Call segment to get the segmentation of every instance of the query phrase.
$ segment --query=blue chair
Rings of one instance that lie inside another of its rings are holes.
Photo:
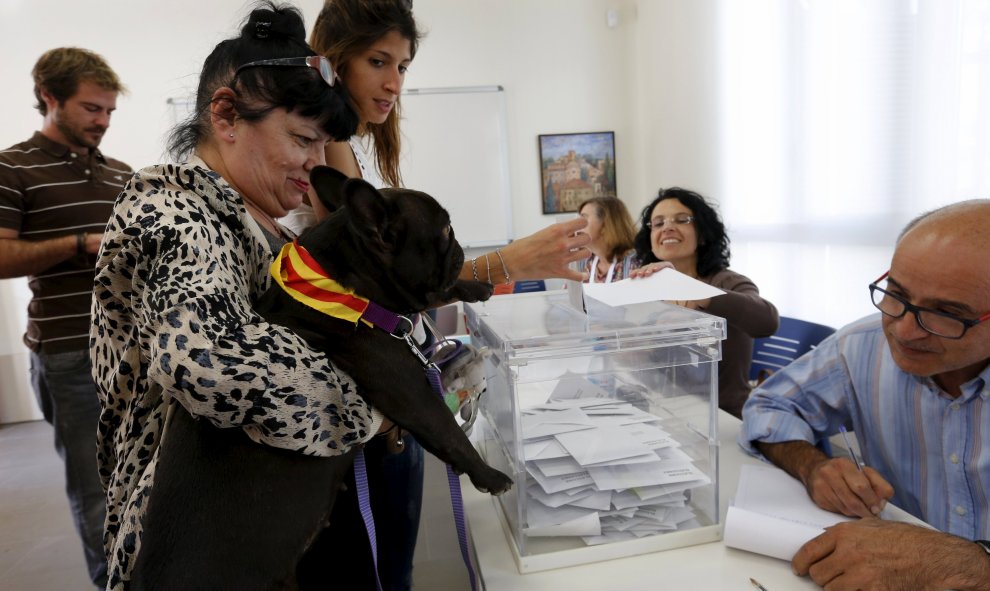
[[[779,329],[771,337],[755,339],[749,379],[755,384],[759,384],[773,373],[814,348],[823,340],[836,331],[831,327],[788,317],[780,317]],[[817,441],[816,445],[829,457],[833,456],[830,442],[826,437]]]
[[[749,378],[755,383],[760,383],[773,373],[812,349],[836,330],[831,327],[788,317],[780,317],[778,332],[769,337],[755,339]]]

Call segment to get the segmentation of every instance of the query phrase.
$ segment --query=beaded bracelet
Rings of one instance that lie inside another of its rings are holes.
[[[495,252],[498,257],[500,261],[502,266],[506,284],[510,283],[510,276],[506,265],[501,253],[500,249],[496,249]]]

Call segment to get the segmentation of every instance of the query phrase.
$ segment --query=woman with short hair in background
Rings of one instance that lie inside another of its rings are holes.
[[[729,269],[730,248],[725,227],[716,210],[697,192],[675,187],[659,190],[658,195],[642,212],[640,229],[635,239],[635,245],[641,266],[631,276],[645,276],[657,271],[669,263],[678,271],[723,290],[725,294],[703,300],[674,302],[680,305],[724,318],[727,324],[727,336],[722,345],[722,358],[718,365],[719,407],[739,418],[750,391],[749,376],[754,338],[768,337],[776,332],[779,322],[778,313],[774,305],[760,296],[757,286],[748,278]]]

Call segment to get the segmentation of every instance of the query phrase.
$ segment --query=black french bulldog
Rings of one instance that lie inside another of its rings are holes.
[[[354,451],[332,458],[316,458],[253,443],[240,429],[218,429],[176,407],[161,446],[154,485],[145,516],[141,549],[132,572],[132,589],[235,589],[239,591],[298,588],[296,568],[305,552],[326,525],[339,488],[354,460]],[[337,282],[399,315],[419,312],[456,299],[471,302],[489,299],[494,288],[486,282],[458,280],[465,256],[452,231],[447,213],[431,196],[413,190],[377,190],[360,179],[350,179],[328,167],[313,169],[310,179],[321,201],[333,214],[299,238],[299,242]],[[513,484],[509,477],[485,464],[428,380],[423,365],[406,342],[382,330],[329,317],[294,300],[275,283],[255,307],[270,322],[290,327],[313,347],[323,351],[358,384],[358,393],[394,422],[414,434],[424,448],[470,477],[477,489],[499,495]],[[344,575],[349,565],[338,565]]]

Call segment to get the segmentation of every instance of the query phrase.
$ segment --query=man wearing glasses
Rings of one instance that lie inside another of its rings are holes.
[[[740,444],[751,453],[760,453],[804,483],[812,499],[821,508],[866,519],[837,525],[805,545],[791,560],[795,571],[830,589],[990,589],[990,527],[990,322],[990,200],[975,200],[951,205],[921,216],[906,227],[899,238],[889,271],[869,286],[873,303],[882,312],[844,327],[810,353],[778,372],[754,392],[744,407]],[[864,460],[862,468],[847,458],[830,459],[810,442],[839,433],[841,426],[854,431]],[[940,531],[875,518],[888,500],[932,525]]]

